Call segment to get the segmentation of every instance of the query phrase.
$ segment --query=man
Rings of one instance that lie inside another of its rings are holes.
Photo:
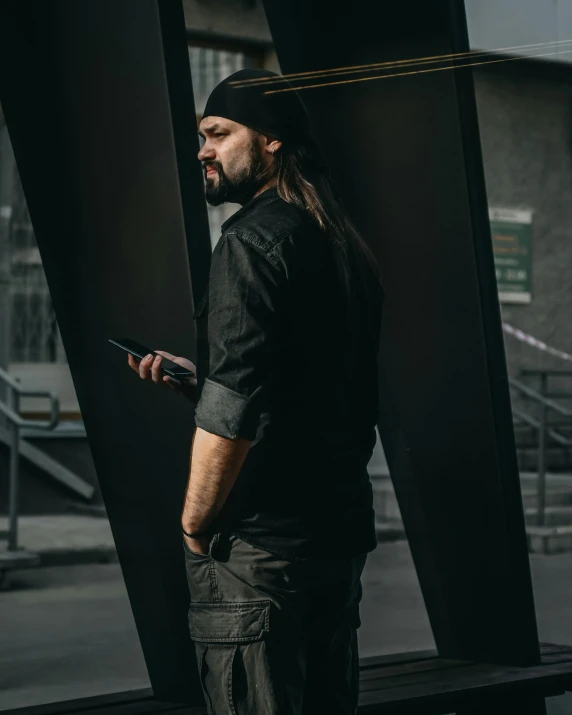
[[[213,205],[234,201],[243,207],[223,224],[221,238],[213,251],[208,292],[197,304],[197,378],[184,385],[160,373],[161,357],[129,363],[143,379],[162,382],[197,402],[190,474],[182,516],[184,547],[191,601],[188,620],[208,709],[216,715],[355,714],[358,700],[359,665],[357,647],[361,575],[368,552],[376,547],[371,487],[366,468],[374,447],[377,416],[377,358],[383,293],[373,257],[341,207],[316,144],[310,139],[307,114],[296,92],[265,94],[268,89],[285,88],[285,80],[266,70],[240,70],[216,87],[209,98],[198,131],[204,142],[198,155],[205,172],[207,200]],[[156,351],[195,371],[191,361]]]

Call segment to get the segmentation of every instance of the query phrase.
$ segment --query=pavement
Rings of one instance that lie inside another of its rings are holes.
[[[84,563],[103,563],[117,560],[114,541],[109,522],[106,518],[74,514],[64,515],[23,516],[18,519],[18,544],[21,549],[38,554],[41,566],[62,565],[72,565]],[[8,556],[6,542],[2,541],[0,545],[0,570],[4,559]],[[8,519],[0,516],[0,531],[8,528]]]
[[[149,687],[149,681],[119,563],[50,567],[10,572],[9,590],[0,592],[1,633],[0,642],[0,710],[50,703]]]
[[[119,563],[104,563],[17,570],[11,573],[7,590],[0,592],[1,633],[0,642],[0,710],[48,703],[149,687],[148,677]],[[362,623],[358,636],[361,657],[432,649],[435,645],[407,542],[381,543],[369,556],[362,579],[363,595],[360,611]],[[531,561],[540,640],[572,644],[572,554],[532,555]],[[572,715],[572,695],[549,698],[549,715]]]

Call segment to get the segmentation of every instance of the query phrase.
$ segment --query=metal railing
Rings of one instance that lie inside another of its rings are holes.
[[[17,381],[0,367],[0,380],[3,385],[6,396],[5,402],[0,398],[0,413],[7,422],[11,432],[9,474],[9,507],[8,511],[9,521],[8,530],[0,531],[0,538],[8,540],[8,551],[16,551],[18,547],[19,476],[19,466],[21,433],[22,429],[31,427],[35,429],[52,430],[58,425],[60,416],[60,406],[59,399],[53,392],[47,391],[25,389]],[[26,420],[19,415],[20,401],[22,397],[48,398],[51,403],[51,417],[48,421]]]
[[[509,378],[510,387],[525,398],[534,402],[538,405],[540,417],[536,418],[513,406],[513,415],[516,420],[524,423],[536,430],[538,437],[537,467],[538,471],[537,484],[537,526],[545,526],[546,496],[546,454],[548,437],[563,447],[572,447],[572,440],[564,435],[549,424],[548,415],[551,410],[572,423],[572,410],[565,408],[554,400],[513,378]],[[546,385],[543,377],[542,387],[544,392]]]
[[[560,369],[527,369],[520,369],[520,375],[524,377],[540,378],[540,393],[545,397],[557,397],[560,399],[572,399],[572,392],[567,392],[561,389],[555,389],[549,390],[549,380],[560,378],[568,379],[569,383],[572,376],[572,370]]]

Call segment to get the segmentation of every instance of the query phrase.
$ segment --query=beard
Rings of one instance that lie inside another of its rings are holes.
[[[225,203],[235,203],[245,205],[270,178],[270,171],[263,160],[263,153],[255,139],[249,145],[248,156],[248,162],[246,166],[240,169],[226,173],[220,161],[208,161],[204,163],[203,168],[206,174],[207,167],[214,169],[218,172],[218,181],[216,185],[213,179],[207,177],[205,185],[205,198],[210,205],[215,206]]]

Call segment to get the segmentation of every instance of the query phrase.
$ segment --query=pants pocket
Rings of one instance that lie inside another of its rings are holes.
[[[270,610],[271,600],[266,600],[242,602],[191,602],[189,610],[189,628],[191,637],[195,642],[216,643],[245,643],[263,640],[265,634],[269,632]]]
[[[196,649],[200,680],[209,715],[241,715],[248,713],[265,713],[272,715],[278,711],[270,675],[266,642],[270,629],[270,600],[246,602],[191,602],[189,610],[189,630]]]
[[[195,559],[200,560],[209,559],[210,553],[203,554],[192,551],[189,547],[183,535],[182,539],[185,555],[189,556],[191,559]],[[209,550],[210,552],[210,547]]]

